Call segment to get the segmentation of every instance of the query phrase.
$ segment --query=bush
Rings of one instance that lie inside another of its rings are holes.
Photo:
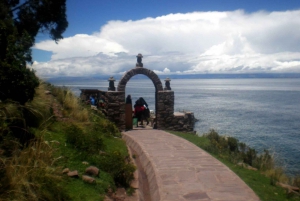
[[[100,155],[93,157],[92,163],[93,163],[102,170],[103,170],[111,174],[115,181],[116,185],[125,187],[126,188],[130,187],[131,182],[134,178],[133,174],[135,170],[136,169],[134,165],[130,163],[130,161],[129,156],[124,157],[119,151],[115,151],[111,153],[104,153]]]
[[[102,117],[95,111],[93,115],[91,115],[91,120],[92,124],[90,127],[90,132],[95,132],[100,133],[106,136],[121,137],[121,134],[115,124],[108,120]]]
[[[102,136],[93,132],[89,132],[85,133],[80,127],[74,124],[72,124],[65,127],[65,131],[67,142],[71,144],[78,149],[89,153],[99,153],[100,150],[104,150],[104,145],[103,141]]]
[[[212,129],[209,133],[202,135],[210,140],[210,145],[205,147],[206,150],[214,154],[216,154],[223,158],[225,158],[234,163],[242,162],[249,165],[262,170],[269,170],[274,168],[274,159],[267,150],[260,154],[257,153],[255,149],[251,148],[244,143],[240,142],[234,137],[230,137],[220,136],[216,131]]]
[[[253,164],[253,166],[259,169],[264,171],[267,170],[273,169],[275,167],[274,158],[272,155],[271,156],[268,150],[264,150],[263,153],[262,153],[256,157],[256,159]]]
[[[232,137],[228,137],[227,140],[229,148],[229,149],[231,152],[235,152],[238,151],[238,140],[237,139]]]

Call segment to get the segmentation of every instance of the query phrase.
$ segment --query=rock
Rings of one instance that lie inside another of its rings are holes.
[[[293,191],[298,191],[299,193],[299,187],[293,186],[287,185],[289,184],[284,184],[279,182],[275,183],[279,186],[281,186],[283,188]]]
[[[247,169],[257,171],[258,169],[253,167],[249,165],[248,164]]]
[[[93,166],[88,166],[90,167],[86,168],[85,173],[89,175],[97,176],[99,173],[99,169],[97,167]]]
[[[107,194],[110,196],[104,201],[108,200],[106,201],[110,201],[110,199],[114,201],[123,201],[127,200],[126,197],[127,197],[126,192],[127,191],[123,188],[118,188],[116,192],[114,193]]]
[[[257,171],[258,169],[251,166],[242,162],[237,163],[238,166],[241,166],[247,169]]]
[[[83,160],[82,164],[86,165],[90,164],[88,162],[84,161]]]
[[[59,144],[60,144],[60,142],[56,140],[49,141],[52,143]]]
[[[65,174],[70,172],[69,168],[64,168],[66,169],[63,169],[62,173]]]
[[[45,93],[46,94],[48,95],[51,94],[51,91],[46,90]]]
[[[95,183],[96,181],[94,178],[86,175],[83,175],[82,178],[83,181],[89,183]]]
[[[97,107],[93,105],[91,105],[91,109],[96,110],[97,110]]]
[[[73,177],[78,178],[79,177],[78,172],[79,171],[75,170],[70,172],[69,172],[66,174],[70,177]]]

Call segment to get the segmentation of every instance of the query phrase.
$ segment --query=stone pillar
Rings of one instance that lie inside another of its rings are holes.
[[[157,98],[157,114],[157,128],[160,129],[166,129],[170,127],[172,123],[172,120],[174,116],[174,91],[168,91],[170,90],[166,91],[158,91]]]
[[[116,89],[114,85],[114,81],[115,81],[114,77],[111,76],[108,80],[109,82],[109,86],[108,91],[115,91]]]
[[[136,67],[143,67],[142,59],[143,57],[141,53],[140,52],[137,56],[136,55],[137,59]]]
[[[107,116],[109,120],[115,123],[117,127],[121,130],[125,130],[125,92],[121,91],[122,92],[108,91],[106,94],[106,102],[107,102],[106,106]]]
[[[165,85],[164,90],[171,90],[170,83],[171,79],[167,77],[165,80]]]

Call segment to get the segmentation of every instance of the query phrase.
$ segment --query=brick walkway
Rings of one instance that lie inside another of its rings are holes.
[[[183,139],[163,131],[150,129],[142,129],[138,128],[127,132],[123,132],[123,137],[130,148],[132,153],[136,155],[135,157],[139,164],[138,168],[144,172],[147,176],[149,193],[152,201],[190,201],[194,200],[205,201],[258,201],[259,199],[251,189],[234,173],[228,168],[217,160],[198,147]],[[147,200],[141,196],[139,200]]]

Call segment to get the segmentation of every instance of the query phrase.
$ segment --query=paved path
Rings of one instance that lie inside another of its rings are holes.
[[[234,173],[228,168],[213,157],[195,145],[179,137],[160,130],[146,129],[135,129],[123,133],[123,137],[130,148],[132,153],[136,155],[136,159],[147,176],[148,180],[149,195],[152,201],[190,201],[194,200],[205,201],[258,201],[259,199],[251,189]],[[142,198],[140,200],[147,200]]]

